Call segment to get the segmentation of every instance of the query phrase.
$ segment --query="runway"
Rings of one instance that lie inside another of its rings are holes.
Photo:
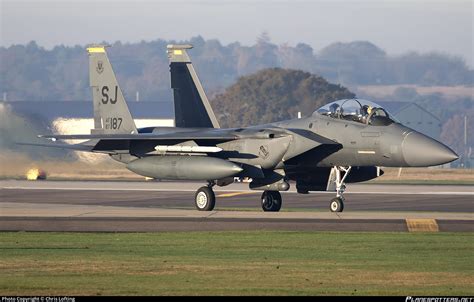
[[[474,189],[469,186],[384,185],[364,184],[349,185],[346,192],[345,212],[336,214],[328,211],[328,203],[335,193],[323,192],[301,195],[292,190],[282,193],[284,202],[281,213],[264,213],[260,207],[260,192],[248,190],[248,184],[239,183],[215,189],[217,200],[216,209],[211,212],[199,212],[194,209],[194,193],[203,183],[191,182],[153,182],[41,181],[33,182],[8,180],[0,182],[0,231],[80,231],[122,232],[264,230],[336,231],[473,231]]]

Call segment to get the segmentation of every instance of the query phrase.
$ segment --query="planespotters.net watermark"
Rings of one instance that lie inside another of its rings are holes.
[[[470,297],[417,297],[407,296],[405,300],[405,302],[474,302],[474,298]]]
[[[1,302],[75,302],[75,298],[66,296],[62,297],[54,296],[35,296],[23,297],[19,296],[15,297],[9,296],[4,296],[1,298]]]

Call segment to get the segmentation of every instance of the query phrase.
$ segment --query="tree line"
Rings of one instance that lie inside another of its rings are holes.
[[[334,43],[316,51],[309,45],[300,43],[295,46],[272,44],[268,36],[262,35],[253,46],[245,46],[238,43],[223,45],[217,40],[206,40],[199,36],[186,41],[169,41],[160,39],[148,42],[130,43],[115,42],[108,50],[110,58],[127,99],[135,99],[137,90],[141,101],[171,101],[168,61],[166,55],[166,45],[172,43],[192,43],[194,47],[190,54],[201,79],[208,92],[221,92],[242,76],[254,73],[262,69],[275,67],[301,70],[322,76],[329,81],[347,86],[366,85],[408,84],[427,85],[474,85],[474,71],[468,67],[462,58],[439,53],[427,53],[423,54],[412,52],[396,56],[390,55],[372,43],[365,41],[358,41],[346,43]],[[7,93],[7,100],[89,100],[91,96],[88,87],[88,59],[84,46],[57,46],[50,50],[45,50],[33,41],[25,45],[13,45],[9,47],[0,47],[0,93]]]

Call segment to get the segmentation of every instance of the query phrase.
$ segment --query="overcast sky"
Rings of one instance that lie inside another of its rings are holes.
[[[224,0],[188,1],[175,0],[171,1],[124,1],[100,0],[90,1],[66,0],[58,1],[44,0],[1,0],[1,45],[6,46],[36,40],[39,45],[49,48],[59,44],[72,45],[108,41],[136,42],[142,40],[168,39],[183,40],[199,35],[206,39],[218,38],[224,45],[237,41],[245,45],[252,45],[263,31],[268,32],[272,42],[278,44],[287,43],[293,46],[300,42],[308,43],[317,51],[335,41],[369,40],[391,54],[398,54],[412,50],[423,52],[436,51],[461,56],[473,67],[473,14],[473,0],[453,0],[435,1],[413,0],[376,0],[368,1],[346,0],[328,0],[306,1],[297,0],[277,1],[264,0],[256,1],[228,1]]]

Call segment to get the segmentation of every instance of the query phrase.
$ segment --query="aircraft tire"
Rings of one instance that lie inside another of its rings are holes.
[[[330,203],[330,211],[333,212],[342,212],[344,208],[344,203],[342,199],[342,198],[337,197],[333,199],[332,199]]]
[[[214,209],[215,205],[215,195],[211,187],[204,186],[200,188],[196,191],[195,198],[195,204],[196,208],[200,211],[211,211]]]
[[[261,198],[263,211],[268,212],[277,212],[281,209],[282,203],[282,199],[281,194],[277,191],[264,191]]]

